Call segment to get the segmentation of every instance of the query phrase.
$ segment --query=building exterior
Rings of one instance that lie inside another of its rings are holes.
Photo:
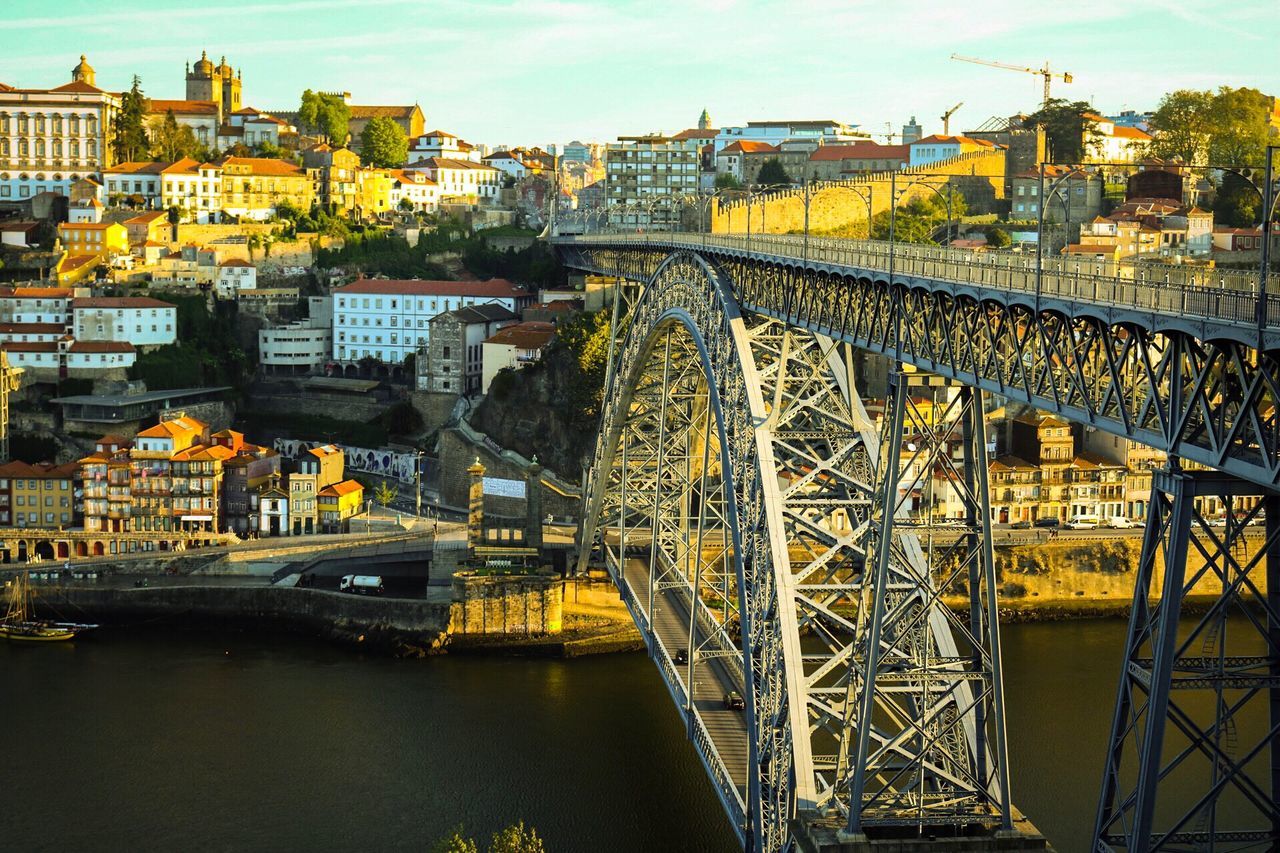
[[[408,157],[410,161],[433,158],[465,160],[480,162],[483,155],[479,148],[450,133],[440,130],[434,130],[427,133],[411,136]]]
[[[333,355],[333,318],[331,297],[309,297],[309,317],[286,325],[266,328],[259,331],[259,363],[267,374],[293,374],[319,372]]]
[[[223,205],[223,170],[218,164],[198,162],[190,157],[165,165],[161,172],[161,206],[166,209],[178,209],[180,220],[202,224],[218,221]]]
[[[459,202],[473,204],[494,202],[497,198],[501,184],[501,173],[498,169],[483,163],[453,158],[430,157],[410,163],[403,171],[408,172],[420,172],[437,185],[436,191],[439,202]]]
[[[223,478],[221,493],[221,514],[220,529],[242,535],[258,530],[256,498],[259,490],[280,474],[281,462],[279,454],[273,449],[246,442],[242,433],[228,429],[212,434],[210,442],[233,453],[222,462]]]
[[[726,174],[731,176],[741,183],[747,183],[744,174],[744,166],[747,154],[755,154],[769,156],[776,156],[780,150],[778,146],[764,142],[749,140],[738,140],[726,146],[717,153],[715,159],[715,170],[717,174]]]
[[[297,128],[286,120],[250,107],[245,107],[235,111],[228,116],[225,123],[219,127],[217,137],[218,148],[225,150],[237,144],[242,144],[250,148],[260,148],[267,145],[279,147],[287,143],[291,145],[296,142]]]
[[[133,531],[159,531],[216,532],[218,528],[223,461],[235,454],[228,447],[210,444],[207,424],[177,412],[171,412],[169,419],[138,433],[130,451],[130,487],[132,499],[131,523]]]
[[[436,213],[439,207],[440,195],[438,184],[423,172],[399,170],[387,170],[391,180],[389,201],[393,210],[403,209],[406,205],[413,210],[429,213]]]
[[[442,312],[428,321],[429,341],[419,352],[417,360],[417,389],[423,391],[466,395],[480,391],[483,386],[483,342],[504,326],[516,323],[518,318],[512,311],[502,305],[488,304]]]
[[[167,120],[170,114],[178,125],[190,127],[198,143],[202,146],[212,149],[217,146],[217,133],[222,119],[219,103],[208,100],[169,100],[149,99],[147,103],[147,111],[144,121],[149,130],[153,131]]]
[[[281,160],[258,158],[224,157],[218,164],[221,168],[222,212],[226,215],[262,220],[274,215],[277,204],[287,202],[302,210],[309,210],[315,198],[316,173]]]
[[[335,148],[323,142],[302,151],[303,165],[307,170],[315,170],[317,198],[321,204],[348,214],[355,209],[359,201],[359,174],[361,162],[358,154],[346,148]]]
[[[149,211],[127,219],[122,223],[126,228],[129,244],[136,254],[138,248],[149,242],[158,243],[169,243],[172,236],[172,227],[169,221],[167,213],[163,211]]]
[[[249,289],[255,289],[257,285],[257,268],[253,263],[239,259],[231,259],[220,264],[218,268],[218,275],[215,285],[215,293],[219,298],[228,299],[234,298],[239,291]]]
[[[606,162],[606,203],[610,207],[609,222],[614,225],[645,227],[661,230],[675,229],[680,220],[681,212],[678,206],[671,203],[672,198],[697,193],[700,187],[701,157],[699,140],[650,135],[634,137],[623,137],[608,146]]]
[[[486,394],[495,376],[504,369],[518,369],[541,360],[542,354],[555,335],[555,325],[547,322],[528,321],[504,327],[483,342],[483,364],[482,389]]]
[[[871,141],[862,141],[849,145],[822,145],[813,150],[809,157],[803,177],[813,180],[840,180],[861,174],[875,172],[898,171],[909,162],[909,145],[884,145]]]
[[[151,209],[161,207],[161,173],[168,164],[160,161],[128,161],[103,169],[102,176],[109,203],[118,204],[123,201],[127,201],[135,206]]]
[[[360,147],[361,134],[371,119],[377,117],[391,118],[403,129],[407,137],[412,140],[424,133],[424,116],[418,104],[393,106],[369,106],[348,104],[350,115],[348,127],[353,147],[358,151]],[[350,93],[343,93],[344,99],[349,101]]]
[[[1037,220],[1041,215],[1041,191],[1049,195],[1043,215],[1046,222],[1070,224],[1066,243],[1076,242],[1081,223],[1091,222],[1101,213],[1105,179],[1100,175],[1071,167],[1056,165],[1044,165],[1043,190],[1040,169],[1028,170],[1014,176],[1012,180],[1011,218],[1017,220]]]
[[[1134,163],[1142,157],[1152,138],[1149,133],[1135,125],[1122,124],[1096,114],[1086,114],[1085,118],[1092,120],[1093,134],[1086,131],[1085,138],[1085,162],[1110,163]]]
[[[201,57],[194,65],[188,64],[186,74],[186,97],[188,101],[208,102],[216,105],[218,121],[224,121],[227,116],[241,108],[241,98],[242,80],[240,73],[236,72],[228,65],[224,55],[216,68],[203,50]]]
[[[288,528],[294,536],[319,532],[321,528],[319,501],[319,492],[343,481],[345,462],[343,451],[333,444],[309,449],[294,461],[294,470],[288,474],[286,487],[288,494]],[[330,512],[336,512],[334,505],[337,501],[330,500]],[[361,502],[358,498],[355,503],[357,511]]]
[[[344,364],[352,364],[367,356],[388,364],[399,364],[429,342],[428,321],[440,313],[467,306],[494,304],[516,313],[533,299],[532,295],[506,280],[469,281],[383,280],[363,279],[333,290],[333,361]]]
[[[357,481],[348,479],[323,488],[316,494],[321,533],[345,533],[350,531],[350,519],[359,514],[363,501],[363,486]]]
[[[101,532],[127,532],[131,531],[132,497],[130,479],[130,439],[108,434],[96,440],[94,452],[79,460],[80,476],[83,483],[83,526],[86,531]]]
[[[120,104],[119,95],[97,88],[95,71],[82,56],[68,83],[48,89],[19,89],[0,82],[0,201],[29,199],[43,192],[54,192],[69,196],[71,184],[94,175],[112,164],[110,147],[112,126]]]
[[[782,121],[753,121],[744,126],[732,126],[719,128],[711,138],[713,157],[725,147],[739,140],[752,140],[777,145],[788,140],[806,140],[815,145],[850,143],[869,137],[857,130],[856,126],[829,119],[825,120]]]
[[[70,302],[72,326],[76,340],[86,342],[103,341],[127,343],[139,348],[157,347],[174,343],[177,338],[176,305],[148,297],[93,297],[75,299]]]
[[[947,136],[934,134],[920,139],[909,145],[910,155],[909,166],[923,166],[949,159],[968,153],[995,149],[995,144],[985,139],[977,139],[965,136]]]
[[[62,287],[0,286],[0,323],[57,323],[65,326],[69,324],[71,300],[75,297],[75,289]]]
[[[88,222],[65,222],[58,226],[58,237],[65,251],[71,255],[94,255],[107,260],[115,256],[129,253],[128,231],[125,226],[118,223]]]
[[[11,461],[0,466],[0,526],[19,528],[55,528],[70,527],[74,522],[74,486],[79,467],[76,463],[61,465],[39,464]]]

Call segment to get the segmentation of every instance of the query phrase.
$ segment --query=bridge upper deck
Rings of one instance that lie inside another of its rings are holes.
[[[1036,255],[1002,251],[978,251],[881,241],[766,234],[762,235],[656,232],[561,235],[553,238],[556,243],[606,247],[731,253],[773,263],[799,264],[843,273],[893,275],[894,280],[972,289],[978,296],[998,295],[1007,300],[1049,308],[1066,307],[1071,314],[1095,309],[1110,320],[1135,320],[1150,328],[1173,326],[1198,335],[1236,337],[1263,330],[1267,349],[1280,345],[1280,273],[1268,276],[1265,300],[1258,297],[1261,276],[1256,272],[1156,263],[1123,263],[1057,257],[1038,259]]]

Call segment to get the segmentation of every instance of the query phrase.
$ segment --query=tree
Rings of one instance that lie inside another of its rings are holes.
[[[375,489],[373,496],[375,501],[382,506],[386,507],[398,497],[398,489],[390,485],[386,480],[382,480]]]
[[[200,152],[200,146],[191,127],[178,124],[173,112],[169,109],[160,125],[153,130],[151,152],[155,159],[167,162],[171,162],[187,157],[191,157]]]
[[[1100,135],[1092,106],[1086,101],[1071,102],[1056,98],[1048,101],[1038,110],[1025,118],[1024,126],[1042,128],[1046,138],[1046,155],[1049,162],[1058,163],[1079,163],[1084,160],[1089,148]]]
[[[131,89],[122,95],[119,109],[113,121],[112,134],[112,148],[117,161],[134,161],[142,159],[147,155],[149,144],[144,122],[148,102],[140,88],[140,78],[135,75]]]
[[[727,172],[721,172],[716,175],[714,186],[718,189],[739,189],[742,185],[740,180],[734,174]]]
[[[1221,87],[1216,91],[1178,90],[1164,95],[1150,122],[1153,139],[1149,149],[1152,155],[1165,158],[1178,158],[1187,163],[1209,163],[1225,165],[1255,165],[1261,162],[1269,134],[1269,99],[1256,89]]]
[[[1000,249],[1007,248],[1011,245],[1011,237],[1007,230],[999,227],[990,227],[986,233],[987,245],[992,248]]]
[[[479,853],[478,846],[474,840],[466,837],[462,834],[463,830],[460,826],[451,831],[449,835],[437,842],[432,848],[431,853]]]
[[[758,173],[756,183],[764,186],[783,185],[790,185],[792,181],[779,159],[775,157],[767,160],[763,163]]]
[[[403,212],[407,213],[412,212],[414,206],[412,201],[407,196],[403,196],[398,204],[398,209]]]
[[[1165,159],[1177,159],[1187,163],[1201,162],[1207,155],[1212,121],[1211,117],[1213,96],[1209,91],[1178,90],[1164,95],[1149,122],[1152,138],[1148,152],[1153,156]]]
[[[340,95],[325,93],[316,93],[308,89],[303,92],[298,113],[299,122],[306,129],[323,137],[326,142],[342,145],[346,143],[350,113],[348,106]]]
[[[404,129],[392,119],[384,116],[377,116],[368,121],[361,133],[361,158],[364,165],[379,168],[393,168],[401,166],[407,161],[408,141]]]
[[[494,834],[488,849],[488,853],[545,853],[545,849],[542,841],[532,827],[526,828],[522,820],[516,824],[508,827]]]

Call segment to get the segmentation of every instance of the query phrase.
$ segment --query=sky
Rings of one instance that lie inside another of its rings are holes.
[[[1035,110],[1041,98],[1041,77],[950,60],[953,53],[1037,68],[1047,61],[1075,78],[1069,86],[1055,80],[1054,95],[1092,102],[1102,113],[1151,109],[1171,89],[1249,86],[1280,95],[1280,0],[1003,0],[503,0],[228,0],[216,5],[178,0],[0,0],[0,82],[26,88],[66,83],[81,53],[87,55],[100,87],[123,91],[136,73],[151,98],[184,98],[184,63],[199,60],[202,49],[242,70],[244,103],[265,111],[295,109],[303,89],[350,91],[357,104],[420,104],[429,129],[441,128],[478,144],[541,145],[691,128],[705,106],[717,127],[754,120],[835,119],[881,134],[916,115],[927,133],[941,131],[940,114],[963,101],[952,120],[952,133],[978,126],[992,116]]]

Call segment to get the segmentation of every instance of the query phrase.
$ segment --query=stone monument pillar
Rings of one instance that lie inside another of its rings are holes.
[[[483,477],[486,470],[477,456],[474,462],[466,471],[470,475],[468,529],[468,547],[473,550],[484,543],[484,496]]]
[[[525,543],[527,547],[541,549],[543,545],[543,530],[541,480],[542,467],[538,464],[536,454],[530,466],[525,470],[526,488],[526,518]]]

